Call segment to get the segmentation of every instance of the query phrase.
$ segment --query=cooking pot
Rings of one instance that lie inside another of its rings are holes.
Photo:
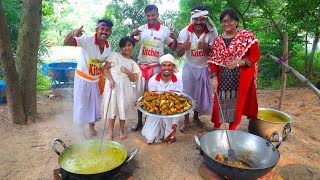
[[[63,171],[67,173],[71,177],[81,179],[94,179],[94,180],[110,178],[116,174],[120,170],[122,166],[129,162],[136,154],[138,151],[138,149],[133,150],[128,157],[126,151],[122,145],[116,142],[106,140],[102,142],[101,151],[100,150],[100,140],[90,140],[77,144],[71,145],[67,147],[61,139],[55,138],[51,144],[54,151],[59,155],[58,162]],[[59,152],[56,147],[58,141],[64,148],[63,152]]]
[[[291,128],[290,124],[294,121],[292,117],[286,113],[274,109],[266,108],[260,108],[258,109],[258,119],[250,119],[249,122],[248,131],[253,134],[257,135],[267,140],[270,139],[270,134],[271,136],[272,132],[277,131],[281,132],[282,137],[284,142],[285,139],[286,141],[287,135],[291,132]],[[268,117],[272,118],[273,117],[278,119],[282,121],[280,122],[273,122],[267,119],[265,119],[259,118],[259,116],[262,117]],[[277,141],[277,137],[274,138],[273,141]]]
[[[232,179],[242,180],[247,180],[256,179],[270,172],[280,159],[280,155],[277,149],[280,145],[282,141],[281,132],[276,132],[272,133],[271,138],[277,134],[279,140],[275,146],[271,142],[264,139],[258,136],[248,133],[240,131],[222,130],[217,130],[205,134],[199,139],[197,135],[194,136],[195,141],[200,151],[200,153],[203,157],[207,166],[222,177],[228,177]],[[223,131],[228,131],[230,145],[235,152],[239,160],[243,163],[250,166],[241,168],[232,166],[215,160],[215,158],[219,153],[226,159],[227,159],[229,147],[226,132]]]

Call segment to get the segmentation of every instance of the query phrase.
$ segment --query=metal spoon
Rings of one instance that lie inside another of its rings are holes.
[[[100,143],[100,151],[101,153],[102,144],[105,132],[107,119],[106,117],[104,124],[103,132]],[[111,89],[108,103],[107,108],[107,113],[108,113],[110,102],[111,101],[112,89]]]
[[[235,152],[231,147],[227,130],[224,130],[227,136],[228,146],[229,144],[228,157],[228,162],[235,162],[239,161],[239,160]],[[215,91],[215,92],[217,96],[218,104],[223,122],[226,122],[224,118],[224,116],[222,110],[221,105],[219,101],[219,97],[217,91]]]

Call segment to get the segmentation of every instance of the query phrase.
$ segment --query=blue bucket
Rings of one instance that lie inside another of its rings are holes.
[[[78,64],[75,62],[54,62],[56,63],[51,63],[43,65],[42,68],[42,73],[50,77],[54,76],[55,79],[60,82],[68,82],[70,81],[69,77],[70,77],[72,73],[73,75]],[[48,69],[51,70],[52,74],[51,76],[48,70]]]
[[[3,96],[6,84],[4,81],[0,81],[0,105],[3,101]]]

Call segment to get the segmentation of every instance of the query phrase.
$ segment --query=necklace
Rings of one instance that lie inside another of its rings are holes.
[[[230,35],[227,35],[226,31],[224,35],[225,37],[225,38],[229,39],[234,38],[237,34],[237,29],[234,34],[229,36]]]

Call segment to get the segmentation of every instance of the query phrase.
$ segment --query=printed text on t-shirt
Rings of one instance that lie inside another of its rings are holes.
[[[101,68],[101,63],[103,63],[99,60],[94,58],[89,58],[89,74],[93,76],[98,76],[102,74],[103,70],[102,66]]]

